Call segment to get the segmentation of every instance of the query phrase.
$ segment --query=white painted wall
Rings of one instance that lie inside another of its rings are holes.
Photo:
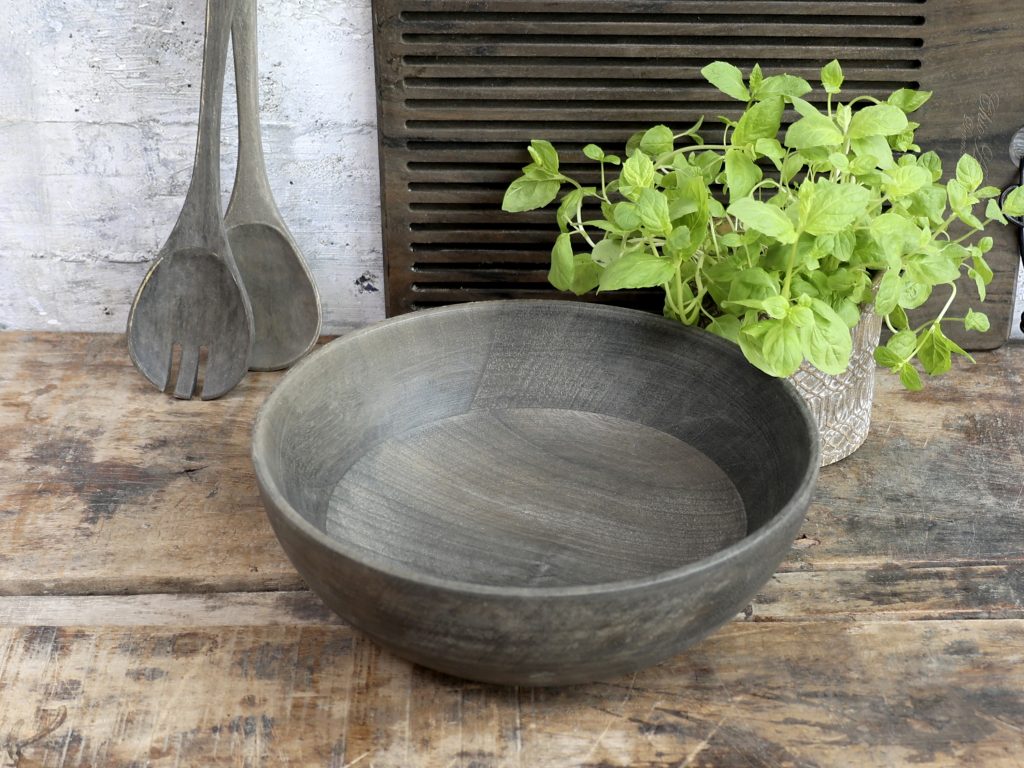
[[[0,328],[123,331],[133,293],[174,222],[190,178],[197,121],[205,0],[4,0],[0,6]],[[281,210],[316,277],[324,307],[325,332],[335,333],[383,317],[383,297],[357,278],[369,272],[369,285],[380,284],[381,264],[370,0],[260,0],[261,89],[266,150],[271,184]],[[233,84],[229,81],[224,126],[224,192],[230,192],[236,148]]]

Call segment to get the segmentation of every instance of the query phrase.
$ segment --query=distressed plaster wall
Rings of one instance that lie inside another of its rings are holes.
[[[123,331],[133,293],[175,219],[190,178],[197,121],[205,0],[3,0],[0,13],[0,328]],[[374,88],[369,0],[260,0],[261,94],[270,182],[283,214],[312,268],[323,296],[325,331],[335,333],[383,317],[383,300],[375,288],[381,274]],[[224,123],[224,192],[228,194],[233,178],[237,125],[230,81]]]

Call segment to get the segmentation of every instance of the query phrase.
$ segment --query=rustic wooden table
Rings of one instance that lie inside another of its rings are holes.
[[[742,615],[696,648],[633,676],[568,689],[509,689],[463,682],[419,669],[393,657],[329,614],[305,588],[280,551],[260,506],[247,454],[252,417],[281,374],[251,374],[223,400],[183,402],[159,395],[132,369],[119,336],[6,333],[0,341],[0,766],[356,766],[360,768],[601,766],[1024,765],[1024,345],[987,353],[916,395],[901,391],[890,377],[880,375],[872,435],[857,455],[825,471],[802,534],[780,571]]]

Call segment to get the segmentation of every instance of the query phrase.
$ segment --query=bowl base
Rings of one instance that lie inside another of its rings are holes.
[[[541,408],[476,410],[425,425],[382,441],[357,460],[339,481],[329,499],[326,524],[328,535],[364,551],[370,560],[393,562],[431,576],[479,584],[518,587],[586,585],[649,577],[709,556],[747,535],[747,514],[736,487],[713,461],[688,443],[656,429],[619,418],[588,412]]]

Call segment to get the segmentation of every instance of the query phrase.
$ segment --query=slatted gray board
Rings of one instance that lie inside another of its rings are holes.
[[[579,148],[591,141],[610,147],[620,146],[631,133],[659,122],[682,128],[702,115],[735,114],[735,104],[703,82],[698,70],[717,57],[747,68],[757,61],[769,72],[787,71],[814,80],[821,65],[836,57],[845,65],[849,94],[885,92],[906,85],[935,90],[935,99],[920,112],[922,144],[938,150],[950,166],[963,150],[973,152],[985,165],[990,182],[1003,187],[1016,173],[1008,154],[1011,137],[1024,123],[1023,81],[1024,19],[1003,0],[473,0],[373,0],[378,90],[387,309],[389,316],[428,306],[488,298],[563,297],[546,283],[546,271],[555,229],[551,210],[512,216],[499,210],[503,190],[528,158],[524,148],[531,138],[546,138],[570,153],[569,168],[588,168]],[[997,346],[1007,337],[1017,261],[1013,231],[999,232],[993,260],[997,273],[989,295],[990,333],[957,338],[977,349]],[[660,309],[659,294],[611,294],[601,299]]]

